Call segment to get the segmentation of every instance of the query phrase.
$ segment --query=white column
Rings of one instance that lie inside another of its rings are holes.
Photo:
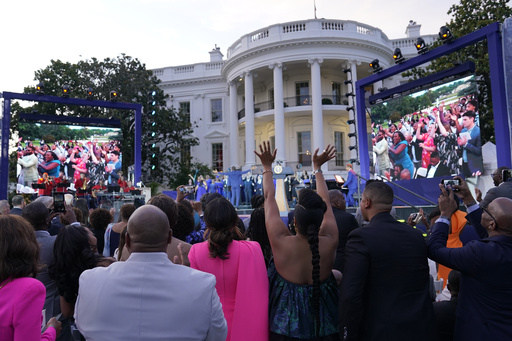
[[[324,60],[319,58],[308,59],[311,69],[311,78],[312,100],[312,125],[313,129],[312,136],[312,155],[316,149],[319,148],[320,152],[325,148],[323,138],[323,122],[322,103],[321,82],[320,65]],[[324,164],[323,169],[326,170],[328,165]]]
[[[253,87],[253,76],[251,72],[246,72],[244,76],[245,80],[245,121],[246,125],[245,127],[246,149],[246,155],[245,166],[250,167],[255,164],[255,156],[254,152],[255,148],[255,133],[254,110]]]
[[[232,80],[229,84],[229,111],[230,115],[229,126],[229,130],[230,134],[229,143],[230,166],[239,166],[238,153],[239,149],[238,128],[238,122],[237,99],[237,85],[236,80]]]
[[[277,151],[276,160],[286,161],[285,138],[285,130],[284,107],[283,82],[283,73],[282,64],[281,62],[269,65],[269,69],[273,69],[274,98],[274,113],[275,135],[275,142]]]

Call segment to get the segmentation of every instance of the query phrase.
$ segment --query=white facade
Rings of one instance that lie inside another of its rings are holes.
[[[232,166],[247,168],[259,163],[253,152],[260,143],[269,139],[278,150],[277,159],[294,169],[299,163],[310,171],[311,154],[317,147],[321,150],[328,144],[335,145],[338,150],[337,158],[329,162],[325,170],[339,171],[343,169],[348,160],[356,156],[356,150],[349,151],[349,146],[355,144],[355,138],[347,135],[355,130],[346,123],[354,116],[346,108],[354,104],[353,97],[346,98],[345,93],[353,91],[350,84],[344,84],[348,79],[354,82],[371,74],[368,63],[378,58],[381,66],[386,69],[394,64],[392,55],[395,48],[400,47],[405,58],[417,55],[414,45],[419,34],[420,25],[411,22],[406,30],[407,38],[390,40],[380,29],[354,21],[315,19],[273,25],[244,35],[229,47],[225,60],[218,47],[210,52],[210,62],[164,68],[153,70],[155,74],[162,82],[160,86],[171,97],[168,105],[178,109],[190,110],[191,121],[197,124],[193,134],[200,140],[199,146],[192,147],[191,156],[217,170],[225,170]],[[390,88],[399,84],[401,79],[395,77],[375,85],[367,91],[368,96],[382,87]],[[435,40],[435,35],[423,36],[428,45]],[[352,69],[349,74],[342,71],[348,68]]]

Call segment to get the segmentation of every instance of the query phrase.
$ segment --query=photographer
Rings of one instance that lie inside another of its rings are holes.
[[[461,272],[461,284],[454,340],[512,340],[512,294],[512,275],[510,268],[512,261],[512,199],[506,198],[499,198],[490,203],[488,207],[481,208],[473,198],[465,181],[459,177],[453,178],[460,181],[460,185],[455,185],[453,191],[440,185],[442,193],[439,198],[439,206],[442,214],[434,226],[428,244],[430,258],[438,262]],[[446,247],[452,213],[457,211],[458,207],[454,199],[454,192],[463,201],[467,208],[469,221],[473,224],[481,239],[472,241],[460,248],[450,249]]]

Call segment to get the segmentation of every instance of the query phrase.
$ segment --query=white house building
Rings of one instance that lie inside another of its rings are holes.
[[[229,47],[225,58],[218,46],[210,52],[210,62],[167,67],[152,70],[161,81],[161,87],[169,96],[169,106],[190,113],[190,119],[197,124],[194,133],[201,143],[190,150],[192,157],[220,171],[225,170],[232,166],[247,168],[259,163],[253,152],[260,143],[267,140],[278,150],[277,157],[282,163],[295,169],[299,164],[311,170],[311,153],[317,148],[323,149],[327,144],[336,145],[337,157],[327,164],[325,171],[341,171],[350,158],[357,158],[356,150],[349,150],[349,146],[356,144],[355,137],[348,137],[356,128],[346,122],[354,117],[353,112],[346,109],[354,104],[354,98],[344,96],[353,91],[352,85],[356,80],[372,74],[368,63],[377,58],[384,69],[394,64],[392,55],[395,48],[399,47],[406,58],[417,55],[415,44],[421,26],[411,21],[405,30],[406,38],[391,40],[378,28],[352,21],[342,20],[314,19],[272,25],[244,35]],[[382,87],[394,87],[403,79],[393,78],[367,89],[367,95],[372,94]],[[427,44],[433,43],[437,35],[422,36]]]

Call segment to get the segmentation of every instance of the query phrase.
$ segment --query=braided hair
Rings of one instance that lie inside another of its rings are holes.
[[[319,240],[318,236],[320,227],[323,220],[323,216],[327,209],[326,203],[322,199],[317,193],[310,189],[302,189],[299,195],[299,203],[295,209],[295,217],[299,233],[307,237],[312,256],[312,261],[313,297],[312,306],[315,318],[315,327],[317,336],[320,328],[320,267]]]

